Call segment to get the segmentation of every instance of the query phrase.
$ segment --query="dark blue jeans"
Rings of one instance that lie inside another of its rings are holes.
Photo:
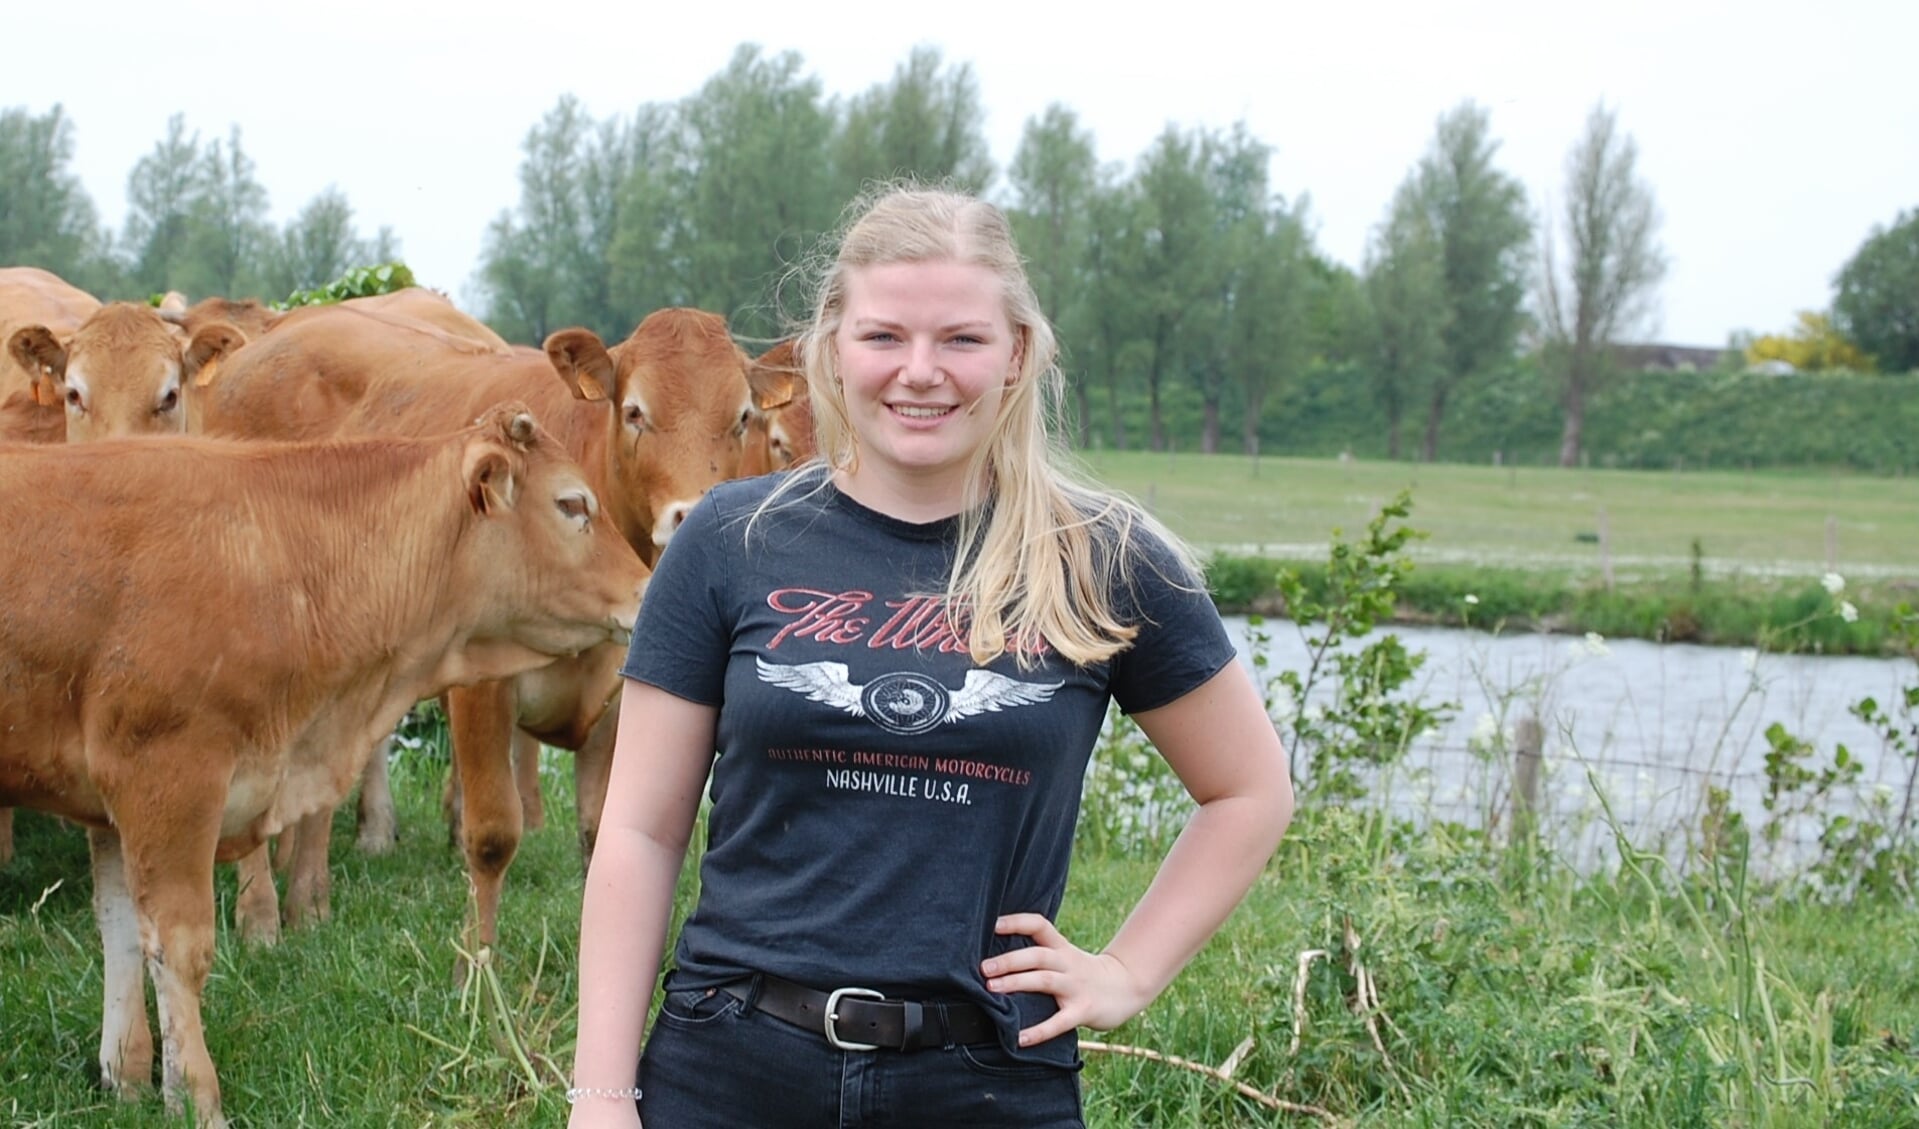
[[[1014,1061],[997,1044],[934,1047],[911,1051],[840,1051],[822,1036],[750,1008],[745,1001],[720,990],[668,991],[645,1047],[640,1064],[641,1113],[646,1129],[975,1129],[998,1126],[1026,1129],[1085,1129],[1075,1071]]]

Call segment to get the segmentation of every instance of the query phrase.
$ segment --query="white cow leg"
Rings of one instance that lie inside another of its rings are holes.
[[[99,1056],[102,1086],[130,1099],[151,1088],[154,1048],[147,1020],[138,918],[126,882],[119,834],[109,829],[89,829],[94,908],[103,948],[103,1014]]]
[[[389,758],[394,743],[390,734],[376,747],[363,770],[357,809],[358,823],[357,847],[365,854],[382,854],[392,849],[398,838],[397,822],[389,779]]]

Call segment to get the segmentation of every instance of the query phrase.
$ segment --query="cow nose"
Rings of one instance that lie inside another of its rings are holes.
[[[697,499],[676,501],[662,508],[658,513],[653,533],[653,540],[658,547],[665,548],[672,536],[684,521]]]

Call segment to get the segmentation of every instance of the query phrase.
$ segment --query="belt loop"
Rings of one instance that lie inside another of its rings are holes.
[[[934,1000],[931,1006],[937,1018],[937,1023],[939,1030],[940,1046],[945,1050],[952,1050],[955,1045],[948,1014],[946,1002],[938,1000]]]
[[[764,985],[764,973],[755,972],[747,980],[747,990],[742,1002],[745,1010],[750,1011],[757,1010],[758,1004]]]
[[[914,1001],[902,1001],[903,1014],[901,1051],[915,1051],[925,1045],[924,1032],[924,1005]]]

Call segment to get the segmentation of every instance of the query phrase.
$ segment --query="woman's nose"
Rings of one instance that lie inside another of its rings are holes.
[[[929,344],[916,344],[910,347],[900,375],[902,382],[917,387],[928,387],[938,384],[943,378],[935,349]]]

